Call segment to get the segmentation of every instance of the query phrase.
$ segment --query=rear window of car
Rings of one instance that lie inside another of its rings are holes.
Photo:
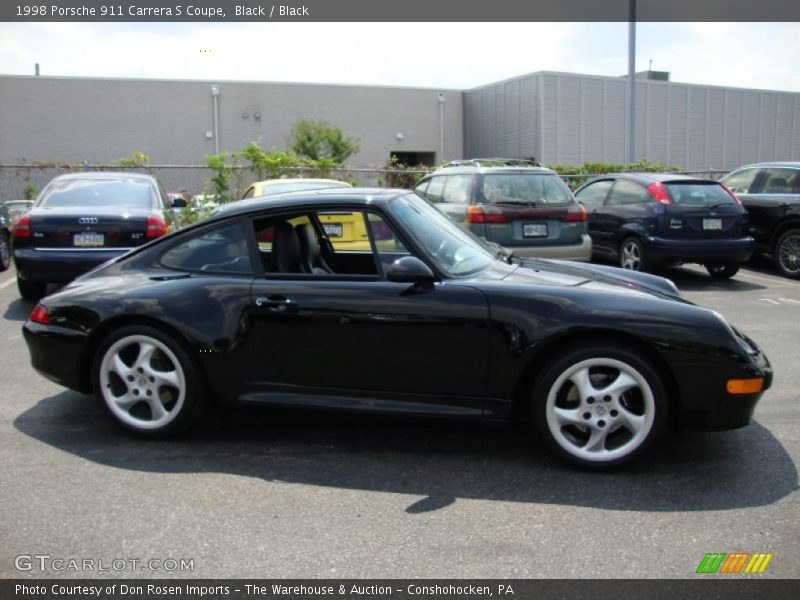
[[[484,175],[482,185],[482,194],[488,204],[528,205],[555,205],[568,204],[575,201],[568,187],[558,176],[549,174],[488,174]]]
[[[682,206],[692,206],[703,207],[720,206],[736,204],[736,202],[731,195],[727,193],[721,185],[712,182],[706,183],[689,183],[674,182],[665,184],[671,195],[671,200],[674,204]]]
[[[38,206],[55,207],[86,206],[110,206],[124,208],[151,208],[153,204],[153,191],[149,182],[136,180],[117,180],[69,179],[53,182],[50,186]]]

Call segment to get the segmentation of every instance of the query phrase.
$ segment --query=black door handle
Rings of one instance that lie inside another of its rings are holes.
[[[270,311],[279,312],[287,312],[296,309],[297,307],[296,303],[290,299],[280,295],[272,295],[268,297],[258,297],[254,300],[257,307],[267,307]]]

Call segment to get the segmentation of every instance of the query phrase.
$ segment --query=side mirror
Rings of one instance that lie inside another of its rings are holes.
[[[394,261],[389,267],[386,272],[386,276],[389,281],[400,283],[423,284],[431,284],[436,281],[436,277],[429,267],[418,258],[411,256],[405,256]]]
[[[187,204],[186,200],[183,198],[173,198],[172,201],[172,205],[171,203],[172,208],[184,208],[188,205]]]

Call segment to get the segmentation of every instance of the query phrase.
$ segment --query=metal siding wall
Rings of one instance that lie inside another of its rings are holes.
[[[667,109],[668,87],[664,85],[647,85],[647,130],[646,155],[649,161],[667,163],[667,144],[668,140],[667,129]]]
[[[625,158],[626,120],[625,108],[626,104],[626,85],[624,80],[605,80],[604,85],[604,147],[601,161],[606,162],[624,162]]]
[[[743,93],[738,90],[725,90],[725,97],[724,118],[725,136],[725,142],[723,160],[721,167],[727,168],[731,165],[738,165],[743,164],[742,157],[742,128],[744,116],[743,107]]]
[[[536,94],[536,81],[534,77],[528,77],[521,80],[519,89],[520,97],[520,157],[534,157],[539,161],[541,158],[541,154],[540,139],[538,129],[538,104]]]
[[[669,154],[667,163],[682,166],[686,165],[687,151],[687,140],[686,136],[687,124],[688,98],[688,88],[685,86],[676,86],[670,86],[669,93],[670,119],[670,135]]]
[[[648,119],[647,121],[647,91],[650,86],[648,82],[644,81],[636,81],[635,92],[636,96],[635,103],[635,135],[634,160],[642,159],[646,157],[647,132]]]
[[[759,162],[758,137],[759,119],[760,93],[753,91],[745,91],[743,94],[743,110],[741,154],[741,160],[742,164],[746,164]]]
[[[775,151],[776,120],[777,118],[777,99],[775,94],[762,92],[760,95],[760,104],[758,144],[758,154],[761,160],[776,160]]]
[[[580,122],[581,110],[581,77],[559,76],[557,88],[557,100],[559,104],[558,127],[557,133],[558,137],[557,162],[562,162],[570,164],[578,164],[581,160],[581,140],[580,136],[581,128]]]
[[[484,126],[484,133],[480,149],[480,156],[492,156],[496,154],[496,145],[497,125],[495,103],[495,89],[493,87],[482,90],[482,119]]]
[[[604,91],[603,81],[596,79],[586,78],[583,82],[581,94],[581,142],[580,161],[599,161],[603,155],[604,132],[603,127]]]
[[[540,161],[545,164],[557,163],[560,159],[558,152],[558,118],[561,108],[558,103],[558,78],[553,75],[543,75],[539,81],[541,104],[540,124],[541,130],[541,156]]]
[[[792,157],[792,142],[794,110],[794,100],[791,96],[784,94],[777,95],[777,129],[775,137],[775,155],[778,160],[790,160]]]
[[[724,164],[724,140],[726,133],[726,128],[724,111],[725,101],[725,94],[724,90],[718,89],[709,89],[707,97],[706,126],[706,142],[705,162],[706,166],[714,168],[721,168]]]
[[[691,87],[688,90],[688,103],[687,118],[688,122],[687,135],[687,154],[686,165],[690,168],[704,168],[710,166],[706,164],[705,159],[707,96],[708,89]]]
[[[504,142],[502,155],[505,157],[521,157],[520,140],[520,81],[512,81],[504,85]]]

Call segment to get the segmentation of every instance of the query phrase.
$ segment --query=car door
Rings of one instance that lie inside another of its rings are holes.
[[[598,253],[607,254],[612,252],[609,242],[609,235],[602,235],[602,228],[604,207],[605,201],[613,184],[613,179],[603,179],[591,183],[580,190],[576,193],[577,200],[585,206],[588,218],[588,232],[592,240],[594,253]],[[614,248],[613,252],[617,252]]]
[[[740,197],[750,216],[750,226],[752,235],[756,238],[765,250],[772,252],[773,235],[779,222],[791,213],[800,215],[800,183],[798,183],[800,170],[787,167],[769,167],[761,170],[753,182],[748,193]]]
[[[489,331],[487,302],[482,293],[469,287],[437,283],[427,290],[386,280],[383,273],[390,262],[411,252],[379,212],[346,210],[361,216],[369,233],[372,250],[347,250],[347,257],[337,257],[335,249],[329,247],[328,264],[334,265],[331,273],[321,274],[267,272],[253,284],[251,298],[257,334],[276,372],[273,379],[262,381],[264,394],[297,392],[287,397],[291,403],[326,402],[312,399],[326,397],[331,404],[353,394],[369,397],[394,409],[413,410],[414,404],[437,405],[441,410],[481,412],[488,368]],[[322,243],[324,234],[316,214],[309,217]]]
[[[597,220],[598,237],[605,247],[617,252],[618,246],[624,236],[623,229],[643,231],[647,228],[648,224],[655,219],[652,197],[644,186],[631,180],[619,178],[615,181],[602,209],[598,211]]]

